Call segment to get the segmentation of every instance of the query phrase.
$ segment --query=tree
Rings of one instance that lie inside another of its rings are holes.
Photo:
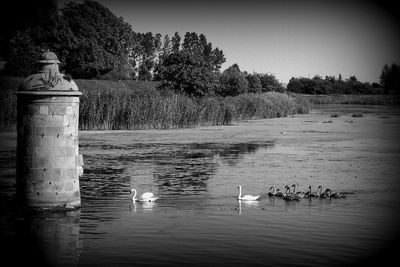
[[[300,78],[296,78],[292,77],[289,82],[287,86],[287,90],[296,93],[313,94],[315,93],[316,81],[312,79],[302,77]]]
[[[219,82],[219,68],[218,64],[225,61],[222,51],[213,48],[211,43],[207,42],[206,38],[202,33],[200,36],[194,32],[186,32],[182,45],[180,43],[181,38],[177,32],[172,39],[172,51],[169,55],[164,54],[162,62],[156,69],[155,78],[161,80],[160,90],[172,90],[176,92],[184,93],[188,95],[197,97],[214,94]],[[213,53],[218,53],[218,59],[217,61]]]
[[[275,75],[266,73],[267,74],[258,74],[261,84],[261,91],[263,92],[272,91],[283,92],[284,90],[283,86],[281,85]]]
[[[217,48],[213,49],[212,44],[208,42],[204,34],[200,34],[199,36],[194,32],[189,33],[188,31],[185,35],[184,40],[182,46],[182,51],[190,54],[205,61],[213,71],[219,71],[221,65],[225,62],[225,58],[222,51]]]
[[[399,94],[400,92],[400,65],[393,63],[390,67],[387,65],[384,66],[382,72],[380,76],[380,83],[384,90],[384,93],[387,94],[391,93],[392,94]]]
[[[351,76],[345,81],[341,80],[341,75],[339,75],[339,79],[337,81],[334,76],[326,76],[324,80],[320,76],[316,76],[311,79],[307,78],[292,78],[289,83],[286,90],[297,93],[314,94],[328,94],[332,93],[337,94],[374,94],[378,92],[377,88],[368,83],[364,83],[359,81],[355,76]]]
[[[256,73],[252,73],[254,74],[248,74],[245,76],[248,82],[248,92],[253,93],[260,93],[262,89],[261,81],[258,74]]]
[[[235,63],[224,71],[221,76],[220,81],[221,85],[217,93],[223,96],[234,96],[245,93],[248,91],[248,84],[249,84],[245,76],[245,74],[240,71],[239,66]]]
[[[49,49],[56,53],[63,64],[69,50],[65,47],[72,47],[77,41],[70,30],[65,20],[59,14],[57,4],[54,0],[40,0],[33,3],[27,2],[22,4],[19,0],[6,9],[10,14],[6,17],[11,19],[5,25],[10,25],[9,30],[1,29],[2,36],[0,39],[4,48],[3,55],[7,63],[5,71],[10,75],[25,76],[37,71],[37,61],[43,51]]]
[[[172,46],[171,41],[167,33],[164,37],[164,40],[161,47],[160,52],[158,56],[158,60],[155,64],[154,69],[154,74],[153,79],[157,81],[161,80],[160,73],[161,70],[165,60],[172,52]]]
[[[173,53],[166,57],[163,64],[160,68],[159,75],[162,79],[162,83],[159,87],[160,90],[171,90],[179,93],[183,93],[193,97],[200,97],[213,94],[218,82],[218,76],[209,68],[207,63],[200,58],[196,58],[195,56],[188,53],[181,52],[179,53]]]
[[[152,80],[154,70],[157,66],[159,61],[162,50],[161,34],[158,33],[154,35],[150,32],[143,34],[139,33],[135,35],[135,40],[139,45],[139,49],[136,55],[136,65],[138,65],[138,79],[141,80],[148,80],[146,81]]]
[[[77,78],[100,78],[108,73],[112,71],[121,70],[131,63],[128,59],[131,54],[131,49],[134,43],[133,36],[133,32],[130,25],[123,21],[122,17],[115,16],[109,9],[94,1],[85,0],[83,3],[68,2],[62,10],[63,18],[67,23],[77,41],[74,46],[68,47],[69,54],[66,60],[65,70]]]
[[[180,49],[180,45],[181,37],[180,37],[178,32],[175,32],[174,36],[172,38],[172,52],[174,53],[178,53]]]

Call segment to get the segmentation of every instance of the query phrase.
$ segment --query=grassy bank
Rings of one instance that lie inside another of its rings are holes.
[[[248,119],[283,117],[292,114],[309,112],[309,106],[308,101],[302,98],[285,94],[272,92],[261,94],[246,94],[235,97],[207,97],[197,99],[178,94],[162,95],[155,89],[157,84],[156,82],[119,81],[74,80],[83,94],[80,101],[80,111],[79,126],[81,130],[105,130],[128,129],[162,129],[195,127],[205,125],[216,125],[229,124],[233,121]],[[0,125],[1,129],[15,129],[16,119],[16,98],[15,93],[22,78],[6,77],[0,77],[1,106]]]
[[[346,95],[342,94],[334,95],[317,95],[295,94],[291,95],[296,98],[300,98],[306,101],[310,102],[310,104],[349,104],[372,105],[400,105],[400,95]]]

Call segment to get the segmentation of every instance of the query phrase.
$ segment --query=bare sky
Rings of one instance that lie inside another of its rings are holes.
[[[400,43],[399,22],[393,14],[378,1],[327,1],[299,0],[295,1],[281,0],[245,0],[241,1],[209,0],[194,1],[172,0],[97,0],[102,4],[129,23],[135,32],[149,32],[167,34],[171,37],[177,31],[183,37],[186,32],[204,33],[209,42],[223,50],[227,60],[222,70],[237,62],[242,71],[265,73],[273,73],[282,83],[287,83],[291,77],[307,77],[331,75],[338,76],[340,72],[345,79],[354,74],[360,81],[378,82],[384,64],[400,63]]]

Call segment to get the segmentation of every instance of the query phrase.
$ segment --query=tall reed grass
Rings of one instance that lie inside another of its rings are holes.
[[[17,77],[0,77],[0,129],[16,129],[17,113],[17,97],[15,94],[19,85],[23,80],[23,78]]]
[[[81,92],[79,126],[80,130],[118,130],[141,129],[162,129],[195,127],[209,125],[226,125],[238,120],[282,117],[297,113],[309,113],[309,105],[307,100],[281,93],[271,92],[260,94],[246,94],[235,97],[215,97],[193,98],[179,94],[162,95],[155,88],[155,84],[139,84],[134,81],[121,82],[82,80],[77,80],[76,82]],[[0,124],[1,129],[15,129],[16,119],[16,107],[17,103],[15,93],[22,78],[9,78],[0,80],[1,89]]]
[[[221,125],[244,119],[254,119],[282,117],[297,113],[309,113],[309,103],[301,99],[296,99],[285,94],[272,92],[261,94],[247,94],[236,97],[208,97],[196,99],[179,94],[172,94],[168,96],[163,96],[158,93],[138,96],[132,93],[111,90],[99,93],[93,90],[84,92],[81,99],[80,120],[80,128],[86,130],[101,129],[105,130],[138,129],[162,129],[195,127],[207,125]]]

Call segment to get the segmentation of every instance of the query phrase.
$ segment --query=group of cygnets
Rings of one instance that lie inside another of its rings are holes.
[[[284,188],[284,192],[280,191],[280,189],[277,189],[273,186],[270,187],[268,194],[268,196],[273,197],[280,197],[285,200],[292,201],[297,201],[301,198],[313,198],[311,197],[320,198],[344,198],[347,196],[343,193],[335,192],[328,188],[323,192],[322,190],[322,186],[319,186],[317,192],[312,192],[311,186],[308,187],[308,191],[304,192],[300,191],[296,191],[296,184],[293,184],[290,188],[287,184]],[[258,200],[261,196],[246,195],[242,196],[242,189],[239,184],[239,194],[238,199],[241,200],[254,201]]]

